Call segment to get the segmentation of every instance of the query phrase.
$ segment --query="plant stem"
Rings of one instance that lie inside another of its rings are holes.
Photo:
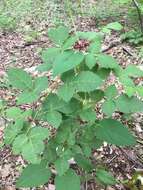
[[[140,24],[140,28],[142,33],[143,33],[143,21],[140,8],[139,9],[139,5],[137,1],[136,0],[132,0],[133,3],[136,8],[137,11]]]
[[[77,30],[76,32],[76,28],[73,16],[72,11],[71,9],[69,0],[66,0],[68,8],[68,13],[71,20],[71,23],[73,26],[75,34],[76,34]]]
[[[81,16],[83,16],[83,12],[84,13],[82,4],[83,4],[82,0],[78,0],[78,3],[80,8]]]

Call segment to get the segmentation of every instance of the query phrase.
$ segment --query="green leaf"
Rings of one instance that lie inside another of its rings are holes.
[[[57,93],[60,98],[67,102],[70,101],[74,94],[75,93],[75,89],[74,85],[71,84],[73,83],[66,83],[64,84],[59,88]]]
[[[102,37],[103,36],[99,33],[95,32],[89,32],[91,31],[87,32],[77,32],[78,37],[81,39],[85,39],[91,41],[101,41]]]
[[[38,163],[40,162],[40,158],[39,156],[42,151],[43,153],[44,147],[44,145],[43,140],[44,140],[49,137],[49,130],[45,128],[39,127],[35,127],[33,128],[32,128],[28,136],[28,141],[24,146],[22,149],[22,154],[24,158],[25,159],[30,162],[34,164]]]
[[[33,88],[32,79],[30,75],[28,73],[21,69],[17,68],[12,68],[8,70],[8,78],[13,87],[17,88],[21,90],[31,90]]]
[[[105,92],[104,92],[106,97],[109,99],[111,99],[117,96],[118,94],[118,92],[115,85],[113,85],[109,86],[108,88],[106,88]]]
[[[46,99],[44,103],[43,104],[43,110],[45,114],[49,112],[57,111],[68,114],[73,113],[79,109],[81,108],[81,103],[77,100],[73,98],[72,98],[70,102],[67,103],[59,98],[56,94],[50,94]]]
[[[129,76],[130,77],[143,77],[143,71],[139,69],[136,65],[129,65],[126,67],[127,68],[123,70],[123,72],[124,74]]]
[[[90,92],[89,97],[90,100],[96,103],[97,101],[98,103],[101,99],[102,101],[102,99],[104,96],[104,92],[101,90],[96,90],[92,92]]]
[[[69,136],[69,135],[71,132],[71,127],[70,129],[71,122],[71,120],[69,124],[69,122],[67,123],[68,122],[63,122],[60,127],[59,126],[58,132],[56,136],[56,140],[55,138],[57,144],[61,144],[68,140]]]
[[[42,141],[48,138],[49,136],[49,132],[48,128],[39,127],[35,126],[37,127],[33,127],[31,130],[29,135],[30,139],[34,140],[38,140],[36,141],[41,140]]]
[[[24,119],[22,118],[26,119],[32,115],[33,111],[32,109],[26,109],[28,110],[24,110],[21,114],[21,115],[20,119],[21,118]]]
[[[78,37],[76,36],[72,36],[66,40],[62,47],[63,50],[64,48],[64,50],[72,48],[72,47],[78,39]]]
[[[57,144],[59,144],[59,145],[63,143],[65,143],[69,145],[74,145],[75,143],[75,132],[79,126],[75,121],[73,123],[73,120],[65,120],[67,121],[63,121],[63,122],[60,126],[57,132],[56,139],[55,139]],[[69,159],[72,157],[71,155]]]
[[[48,112],[46,115],[46,119],[50,125],[51,125],[56,128],[58,128],[60,125],[62,121],[62,116],[59,112],[55,111],[51,111],[53,112]]]
[[[72,146],[72,151],[74,155],[77,154],[82,154],[82,150],[80,146],[75,144],[76,145]]]
[[[119,74],[119,79],[122,85],[125,86],[135,87],[133,80],[126,75],[125,74],[121,74],[120,76]]]
[[[77,176],[75,172],[73,170],[69,169],[65,175],[61,176],[56,176],[55,180],[56,190],[80,190],[80,180],[79,176]]]
[[[43,140],[44,140],[49,137],[49,130],[45,128],[39,127],[35,127],[33,128],[32,128],[27,136],[24,134],[19,135],[15,140],[13,144],[13,149],[16,154],[20,153],[21,152],[24,158],[25,159],[30,162],[35,164],[40,162],[40,156],[39,158],[40,153],[44,150],[44,145]]]
[[[75,89],[76,87],[77,91],[82,92],[88,92],[93,91],[101,86],[103,81],[102,80],[100,77],[92,72],[88,71],[82,71],[82,72],[78,74],[75,78],[74,82],[75,84]]]
[[[20,154],[21,153],[23,148],[28,141],[28,137],[24,134],[22,134],[17,137],[15,139],[13,143],[13,147],[12,148],[14,153],[16,154]]]
[[[79,98],[82,98],[84,102],[85,98],[86,100],[93,103],[97,103],[98,102],[104,98],[104,92],[101,90],[95,90],[93,91],[88,93],[80,92],[77,94],[81,97]]]
[[[90,108],[89,109],[85,109],[80,112],[80,115],[81,119],[86,121],[93,122],[96,120],[96,112]]]
[[[103,143],[103,140],[97,139],[98,138],[94,139],[94,142],[95,146],[94,144],[95,147],[93,148],[98,149],[102,146]]]
[[[83,144],[82,146],[82,150],[85,156],[90,157],[92,152],[91,147],[91,146],[87,144]]]
[[[105,26],[106,27],[103,27],[101,31],[106,34],[111,34],[111,29],[109,29]]]
[[[62,100],[55,94],[49,94],[49,95],[45,100],[43,104],[43,110],[47,112],[47,113],[50,112],[48,113],[55,111],[62,111],[60,110],[66,106],[66,103]]]
[[[24,92],[19,95],[17,99],[17,105],[25,104],[32,103],[37,101],[39,97],[39,95],[34,92],[31,92],[27,91],[29,92]]]
[[[59,27],[55,29],[51,29],[48,31],[48,35],[51,40],[56,44],[61,46],[65,41],[68,37],[69,36],[69,32],[68,28],[63,26],[59,26]]]
[[[132,87],[128,86],[124,86],[125,91],[128,96],[128,97],[132,97],[136,92],[136,88],[131,86]]]
[[[96,176],[98,180],[102,183],[106,185],[115,185],[116,183],[116,181],[114,177],[108,172],[102,169],[98,169],[96,172]]]
[[[40,154],[41,153],[42,153],[44,149],[44,145],[43,142],[35,139],[29,139],[29,140],[24,146],[22,150],[22,155],[24,159],[31,163],[35,164],[40,163],[41,160],[39,156]]]
[[[31,187],[37,187],[43,185],[48,182],[50,177],[51,177],[51,173],[49,169],[50,168],[46,168],[41,164],[37,165],[35,164],[31,164],[27,166],[23,171],[21,175],[16,184],[17,188],[24,187],[26,188]]]
[[[53,61],[54,61],[56,56],[60,53],[60,48],[57,48],[53,47],[55,48],[51,47],[53,48],[48,48],[42,51],[42,56],[41,56],[44,63],[45,64],[53,66],[52,65]]]
[[[94,167],[90,161],[89,159],[85,158],[86,157],[80,154],[77,154],[75,157],[75,161],[77,162],[78,166],[89,172],[90,171],[94,169]]]
[[[63,157],[60,158],[55,161],[55,165],[56,171],[57,171],[59,176],[63,176],[65,173],[65,171],[66,173],[69,168],[69,164],[67,160],[68,159],[66,159]]]
[[[76,142],[75,132],[74,134],[74,132],[70,132],[67,142],[67,143],[69,146],[73,146]]]
[[[6,127],[4,131],[4,143],[7,144],[11,144],[14,140],[18,133],[20,133],[23,127],[23,120],[19,120],[15,121],[15,124],[12,124]]]
[[[111,69],[99,68],[96,72],[97,75],[104,80],[106,80],[110,73],[111,73]]]
[[[143,112],[143,101],[142,101],[135,97],[129,97],[125,95],[122,95],[118,97],[115,102],[116,104],[117,109],[121,112],[126,113],[132,113],[139,112]]]
[[[107,68],[113,69],[117,69],[119,65],[118,64],[116,60],[111,56],[104,54],[100,54],[98,57],[98,63],[101,68],[105,68],[109,69]]]
[[[136,90],[139,96],[143,97],[143,87],[142,86],[138,86],[137,88],[136,86]]]
[[[37,95],[41,94],[42,91],[48,88],[48,78],[46,77],[37,77],[34,82],[34,90],[33,88],[34,93],[39,94]]]
[[[74,70],[70,70],[66,72],[61,75],[61,80],[65,83],[69,83],[70,84],[73,80],[75,78],[75,74]]]
[[[44,64],[39,65],[37,68],[37,70],[41,72],[48,71],[53,68],[52,67],[52,66],[55,59],[58,54],[60,54],[60,48],[49,48],[42,51],[42,53],[41,58],[42,56],[42,60]]]
[[[49,163],[53,163],[57,158],[57,154],[55,146],[53,142],[51,144],[50,141],[46,147],[45,147],[43,155],[43,159],[44,159]]]
[[[6,110],[6,116],[9,118],[16,119],[20,117],[22,112],[22,110],[20,108],[16,107],[12,107]]]
[[[75,52],[71,50],[70,51],[66,51],[62,53],[58,56],[56,57],[53,67],[53,75],[56,76],[61,74],[74,68],[82,62],[84,58],[84,55],[83,54],[79,52]]]
[[[112,144],[114,144],[118,146],[124,146],[135,145],[136,143],[135,139],[132,134],[131,135],[127,128],[126,126],[125,126],[121,123],[115,120],[111,119],[102,119],[104,120],[100,121],[99,126],[97,126],[96,130],[96,134],[97,138]]]
[[[97,62],[96,58],[95,58],[94,54],[89,53],[89,54],[86,55],[85,60],[86,65],[90,68],[88,69],[92,69],[95,65]]]
[[[94,89],[99,88],[99,87],[102,82],[102,81],[97,75],[92,72],[88,71],[84,71],[80,73],[75,77],[72,77],[71,75],[71,80],[69,80],[62,86],[58,92],[59,97],[60,97],[65,100],[64,101],[68,102],[72,97],[76,89],[78,92],[82,87],[82,92],[87,92],[94,91]],[[86,94],[86,98],[88,98],[88,94]],[[97,93],[93,95],[95,97]],[[65,78],[64,76],[64,80],[67,81]],[[79,95],[82,96],[81,92]],[[85,95],[85,94],[86,93],[82,94]],[[89,98],[91,98],[90,95]],[[91,81],[88,80],[90,79]],[[84,96],[83,98],[85,98]]]
[[[40,72],[42,72],[49,71],[51,68],[52,70],[52,65],[50,64],[45,64],[47,63],[39,65],[36,69]]]
[[[103,113],[110,117],[111,115],[112,117],[112,115],[116,109],[116,105],[115,105],[114,101],[110,100],[108,100],[104,101],[104,103],[102,105],[102,109]]]
[[[107,24],[106,28],[111,29],[117,31],[119,31],[123,29],[123,26],[118,22],[113,22],[108,24]]]
[[[48,81],[47,77],[38,77],[34,80],[33,89],[29,91],[25,91],[18,96],[18,100],[17,102],[18,106],[20,104],[32,103],[38,100],[39,97],[42,91],[48,88]]]
[[[101,40],[100,40],[90,43],[88,50],[90,52],[94,54],[99,54],[101,51]]]

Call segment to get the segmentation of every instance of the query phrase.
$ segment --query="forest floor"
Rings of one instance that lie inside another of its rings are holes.
[[[1,33],[0,36],[0,98],[7,100],[12,103],[14,96],[4,84],[6,73],[8,67],[18,67],[23,68],[34,75],[38,75],[35,71],[35,66],[36,66],[42,63],[39,53],[42,48],[46,48],[52,45],[51,44],[46,34],[43,35],[39,38],[30,43],[25,42],[23,36],[19,33]],[[112,172],[117,179],[122,180],[130,179],[136,169],[143,169],[143,114],[135,114],[132,119],[128,124],[139,140],[139,143],[135,147],[127,148],[120,148],[113,146],[109,146],[105,144],[100,150],[94,152],[95,162],[100,162]],[[19,156],[14,156],[8,147],[0,149],[0,190],[15,190],[15,182],[25,164],[24,160]],[[129,64],[141,65],[143,61],[139,56],[136,48],[131,46],[126,43],[121,43],[119,35],[114,33],[105,38],[103,49],[107,48],[106,53],[113,55],[124,68]],[[86,189],[89,190],[99,189],[100,190],[105,189],[97,184],[96,184],[92,183],[87,184]],[[5,126],[5,122],[0,117],[0,138],[2,139]],[[96,27],[93,23],[86,21],[83,25],[88,25],[87,30],[90,30],[92,24],[92,30],[96,32]],[[120,183],[114,187],[107,187],[108,190],[115,190],[113,189],[121,190],[125,189]],[[48,184],[43,187],[38,189],[45,190],[54,190],[54,185]],[[109,82],[114,84],[114,78],[110,78]],[[78,28],[82,29],[82,21]],[[112,41],[113,47],[109,47]],[[138,83],[143,82],[142,80],[139,80]]]

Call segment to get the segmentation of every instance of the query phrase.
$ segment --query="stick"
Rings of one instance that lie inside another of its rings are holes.
[[[125,157],[133,163],[137,165],[142,168],[143,168],[143,164],[137,161],[130,156],[120,147],[118,147],[121,152],[125,155]]]
[[[105,52],[106,52],[114,47],[116,47],[116,46],[121,44],[121,41],[119,40],[112,42],[109,46],[102,49],[103,54]]]

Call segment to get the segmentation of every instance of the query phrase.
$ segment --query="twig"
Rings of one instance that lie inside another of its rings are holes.
[[[2,158],[1,162],[5,161],[12,153],[12,151],[9,152],[11,153],[5,154],[7,155],[3,158]]]
[[[109,46],[102,49],[103,54],[104,53],[108,51],[114,47],[119,46],[117,45],[121,45],[121,41],[119,40],[112,42]],[[133,53],[130,52],[126,47],[122,47],[123,51],[124,51],[130,56],[134,56]]]
[[[143,140],[137,140],[138,143],[142,145],[143,145]]]
[[[116,160],[117,155],[114,156],[108,161],[105,163],[110,164],[115,158]]]
[[[133,55],[127,48],[123,47],[122,48],[129,56],[133,56]]]
[[[103,54],[105,52],[106,52],[114,47],[116,47],[116,46],[121,44],[121,41],[119,40],[115,41],[113,41],[110,45],[102,49]]]
[[[85,186],[85,190],[88,190],[88,184],[86,179]]]
[[[70,5],[70,1],[68,0],[66,0],[68,7],[68,13],[71,20],[71,25],[72,23],[75,34],[77,33],[76,25],[75,24],[75,20],[74,22],[72,11]]]
[[[26,42],[22,45],[16,45],[13,47],[18,49],[21,48],[25,48],[30,46],[35,45],[42,43],[47,43],[46,39],[45,41],[43,40],[41,40],[39,41]]]
[[[137,161],[127,154],[127,152],[126,152],[120,147],[118,147],[121,152],[125,155],[125,157],[133,163],[137,165],[142,168],[143,168],[143,164]]]

